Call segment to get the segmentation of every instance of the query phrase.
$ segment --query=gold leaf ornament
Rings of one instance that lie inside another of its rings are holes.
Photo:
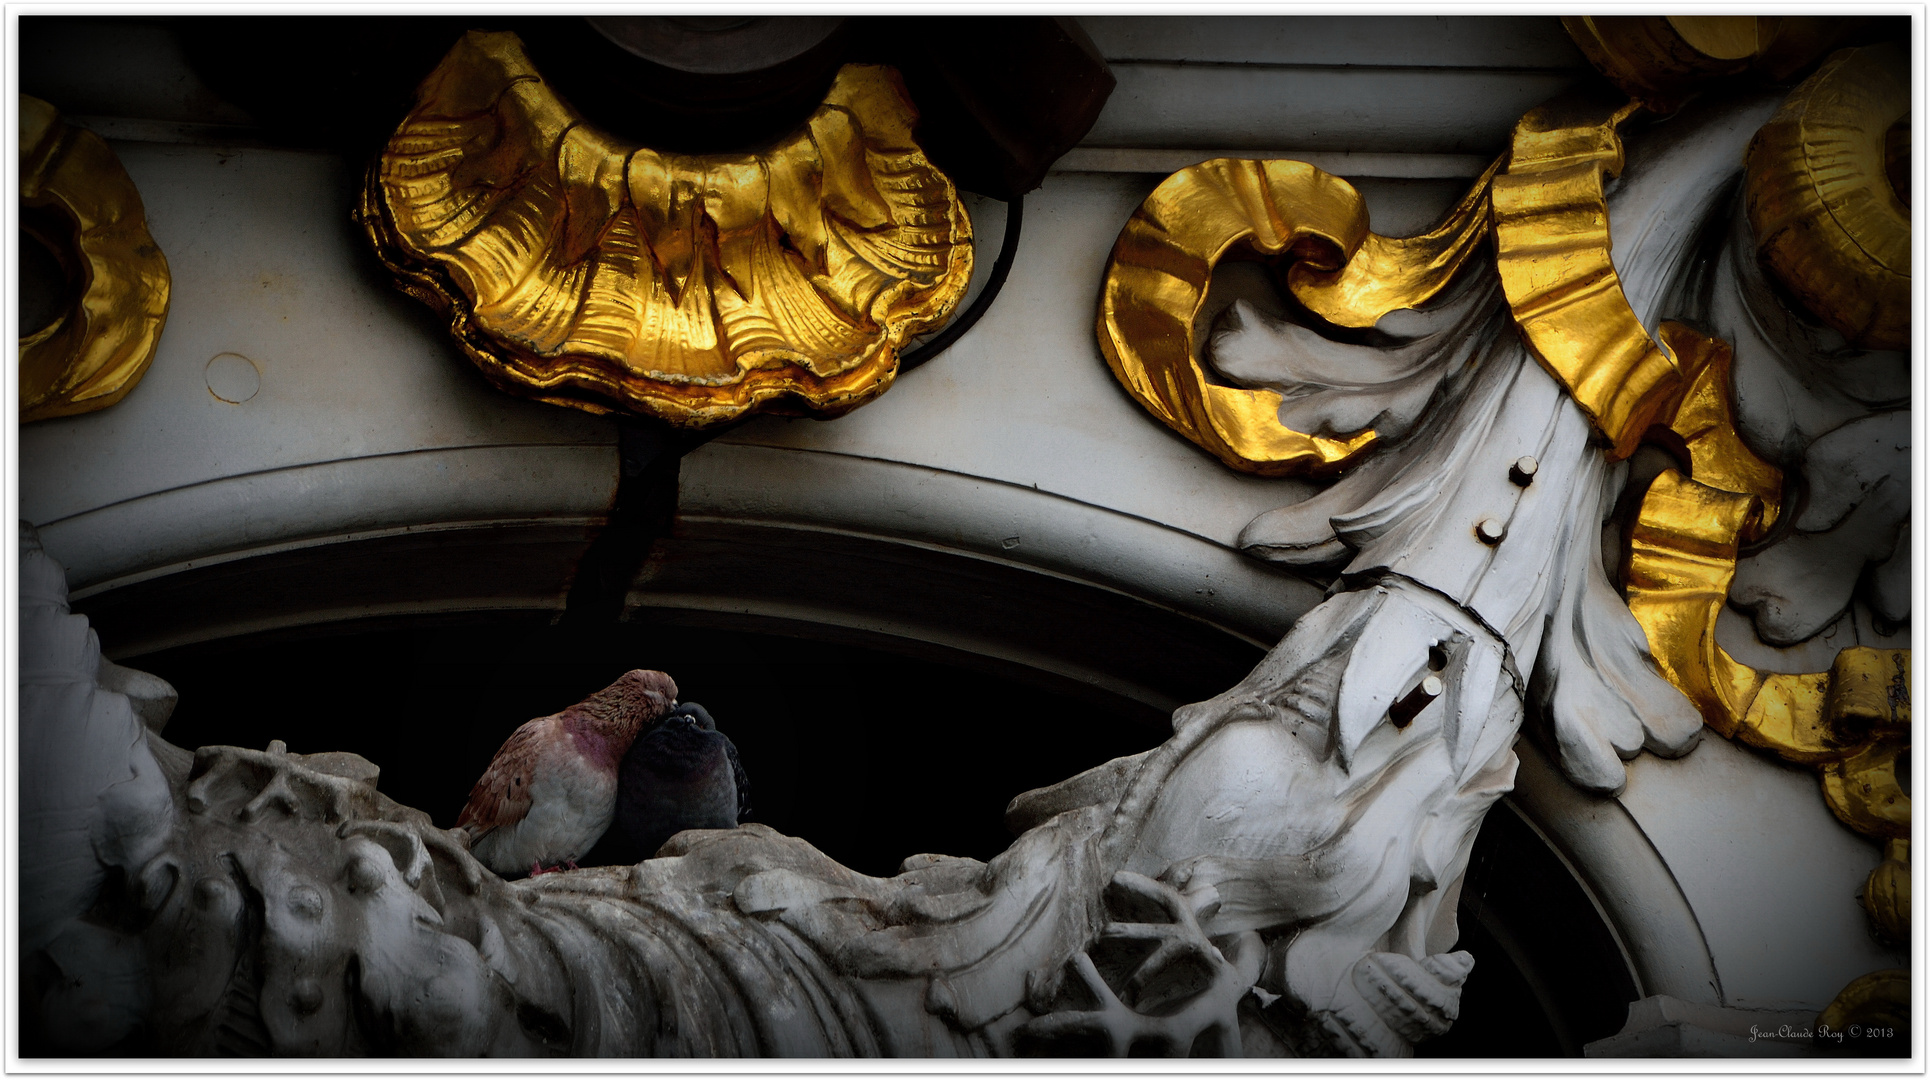
[[[1712,82],[1746,73],[1759,74],[1781,81],[1814,61],[1855,31],[1863,19],[1856,16],[1794,15],[1750,16],[1719,15],[1627,15],[1619,16],[1562,16],[1565,29],[1593,66],[1631,98],[1660,113],[1671,112]]]
[[[1839,651],[1829,671],[1793,674],[1761,672],[1735,660],[1716,640],[1716,626],[1733,580],[1740,538],[1761,532],[1775,511],[1771,485],[1780,475],[1747,453],[1727,416],[1727,350],[1692,343],[1693,330],[1666,323],[1663,330],[1684,358],[1715,358],[1715,378],[1695,378],[1695,385],[1723,389],[1721,398],[1692,392],[1677,416],[1675,431],[1685,438],[1696,480],[1667,469],[1655,478],[1642,502],[1632,534],[1627,589],[1628,603],[1663,674],[1695,703],[1707,724],[1721,734],[1819,771],[1824,800],[1838,820],[1862,835],[1892,842],[1864,889],[1863,902],[1879,932],[1901,942],[1908,926],[1908,845],[1912,806],[1896,768],[1910,747],[1911,650],[1852,647]],[[1712,401],[1720,403],[1720,415],[1711,419]]]
[[[67,124],[51,104],[27,95],[19,95],[20,195],[23,207],[42,211],[47,221],[62,223],[64,235],[44,237],[77,286],[77,296],[54,321],[19,340],[20,422],[93,412],[115,404],[132,390],[152,363],[168,312],[171,281],[166,260],[147,229],[142,201],[131,179],[107,143],[92,132]]]
[[[1270,476],[1342,467],[1376,441],[1372,431],[1332,440],[1288,430],[1277,420],[1278,394],[1215,384],[1193,353],[1194,330],[1216,262],[1237,248],[1291,259],[1285,282],[1300,303],[1335,326],[1370,327],[1388,310],[1416,306],[1437,294],[1485,237],[1494,236],[1497,271],[1515,323],[1535,360],[1566,388],[1618,461],[1656,434],[1688,459],[1691,475],[1666,470],[1650,485],[1633,532],[1627,598],[1658,665],[1719,733],[1819,770],[1825,801],[1844,824],[1865,835],[1894,842],[1909,836],[1910,802],[1895,769],[1909,745],[1909,650],[1843,649],[1829,672],[1763,673],[1736,661],[1715,641],[1741,544],[1764,538],[1781,512],[1782,475],[1740,441],[1732,409],[1730,346],[1679,323],[1664,322],[1651,337],[1629,304],[1613,260],[1604,182],[1625,164],[1619,127],[1640,110],[1642,101],[1581,93],[1557,99],[1526,113],[1513,132],[1509,153],[1431,233],[1400,241],[1371,235],[1357,192],[1343,182],[1299,162],[1215,160],[1173,174],[1140,206],[1118,238],[1103,286],[1097,335],[1113,373],[1150,412],[1236,469]],[[1894,85],[1851,70],[1854,54],[1838,54],[1792,97],[1751,148],[1748,187],[1754,221],[1769,159],[1783,163],[1779,233],[1756,224],[1763,257],[1787,282],[1799,263],[1816,288],[1845,298],[1838,315],[1863,328],[1891,325],[1880,312],[1899,312],[1907,341],[1909,303],[1887,308],[1897,279],[1870,270],[1908,266],[1908,212],[1879,214],[1873,194],[1896,157]],[[1701,77],[1754,64],[1776,71],[1800,61],[1807,23],[1793,17],[1776,25],[1773,39],[1753,20],[1643,18],[1616,31],[1664,36],[1696,54],[1669,70],[1668,92],[1687,91]],[[1864,898],[1879,928],[1907,925],[1907,845],[1893,844]],[[1851,98],[1864,102],[1859,121],[1845,112]],[[1865,329],[1860,341],[1873,346],[1888,340]],[[1800,254],[1779,268],[1776,250]]]
[[[1615,461],[1632,454],[1652,424],[1666,421],[1685,388],[1684,371],[1664,344],[1651,338],[1629,305],[1613,262],[1604,181],[1620,173],[1625,159],[1617,128],[1638,110],[1638,104],[1576,95],[1556,100],[1528,112],[1514,129],[1508,168],[1494,180],[1492,199],[1498,273],[1514,319],[1536,360],[1567,387],[1572,398],[1609,442],[1608,456]]]
[[[1267,476],[1327,472],[1346,465],[1378,439],[1372,430],[1329,436],[1299,432],[1279,423],[1280,394],[1271,390],[1229,386],[1211,380],[1194,351],[1195,330],[1217,263],[1238,251],[1287,261],[1285,285],[1310,310],[1341,327],[1372,327],[1386,312],[1423,305],[1447,285],[1487,234],[1486,192],[1493,168],[1431,232],[1412,238],[1390,238],[1371,233],[1364,201],[1349,183],[1300,161],[1221,158],[1171,174],[1136,210],[1116,241],[1105,271],[1097,329],[1100,349],[1116,378],[1153,415],[1236,470]]]
[[[1852,981],[1819,1015],[1818,1023],[1836,1032],[1847,1032],[1854,1027],[1887,1029],[1898,1034],[1907,1033],[1920,1014],[1912,1008],[1912,979],[1910,969],[1886,969],[1870,973]],[[1902,1039],[1903,1048],[1907,1050],[1907,1039]],[[1834,1043],[1824,1041],[1823,1045],[1834,1047]]]
[[[492,381],[515,393],[596,413],[623,410],[653,415],[684,427],[705,427],[760,410],[837,416],[884,392],[896,374],[898,352],[908,340],[944,322],[966,290],[973,266],[971,224],[950,180],[928,161],[911,136],[915,112],[894,70],[847,64],[803,129],[758,154],[680,155],[638,147],[590,127],[541,79],[514,34],[470,32],[444,57],[370,173],[358,215],[380,258],[410,293],[446,314],[461,347]]]
[[[1891,177],[1900,142],[1904,188],[1908,188],[1909,55],[1900,44],[1839,51],[1794,91],[1752,142],[1746,157],[1745,203],[1761,262],[1813,313],[1859,347],[1901,350],[1909,345],[1911,310],[1911,213]]]

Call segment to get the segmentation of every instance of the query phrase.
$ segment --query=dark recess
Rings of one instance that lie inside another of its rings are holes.
[[[1459,909],[1460,947],[1473,954],[1477,962],[1464,987],[1460,1019],[1444,1037],[1417,1046],[1417,1057],[1579,1057],[1585,1044],[1617,1033],[1627,1020],[1627,1006],[1637,998],[1635,983],[1611,931],[1572,874],[1507,800],[1489,811],[1472,851]]]
[[[526,720],[560,710],[637,666],[667,670],[685,698],[703,704],[739,748],[754,792],[755,820],[812,842],[833,857],[868,874],[889,876],[906,856],[926,851],[990,859],[1010,843],[1001,815],[1011,796],[1158,743],[1165,733],[1099,705],[993,676],[859,648],[757,634],[625,623],[588,637],[528,623],[391,629],[373,633],[238,640],[170,650],[127,661],[174,682],[182,701],[164,736],[185,748],[221,743],[259,748],[280,737],[294,753],[351,750],[381,766],[380,790],[451,827],[473,784],[508,734]],[[644,856],[611,835],[585,864],[632,862]]]
[[[1102,57],[1073,19],[1038,16],[854,17],[800,56],[762,69],[716,75],[677,71],[629,53],[578,17],[494,15],[477,17],[195,16],[172,21],[192,66],[212,90],[256,119],[265,138],[295,146],[327,147],[363,159],[377,152],[412,105],[417,86],[468,29],[517,32],[544,77],[596,127],[660,150],[689,153],[755,152],[790,133],[815,109],[842,63],[883,63],[898,68],[921,115],[916,134],[925,151],[960,187],[1006,201],[1040,185],[1048,166],[1088,132],[1116,82]]]

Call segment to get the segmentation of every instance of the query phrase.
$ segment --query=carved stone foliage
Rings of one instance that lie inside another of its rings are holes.
[[[1895,771],[1908,742],[1909,659],[1902,634],[1908,379],[1906,306],[1908,217],[1886,155],[1893,153],[1901,52],[1889,45],[1841,51],[1791,94],[1734,87],[1647,124],[1642,102],[1583,92],[1532,109],[1516,127],[1509,152],[1430,233],[1401,242],[1373,235],[1346,184],[1294,163],[1213,161],[1176,175],[1150,197],[1114,249],[1100,310],[1100,343],[1120,380],[1161,420],[1235,467],[1271,475],[1350,468],[1313,498],[1260,516],[1240,538],[1253,556],[1337,574],[1337,590],[1405,581],[1447,598],[1487,631],[1516,687],[1545,713],[1564,770],[1579,786],[1610,794],[1624,785],[1623,758],[1691,750],[1701,725],[1820,769],[1827,803],[1850,828],[1892,844],[1863,894],[1880,933],[1904,926],[1909,801]],[[1274,258],[1277,278],[1312,318],[1272,319],[1242,301],[1223,314],[1202,358],[1193,343],[1214,259],[1240,241]],[[1383,716],[1397,724],[1417,692],[1414,657],[1443,639],[1376,637]],[[1675,467],[1645,467],[1624,554],[1597,545],[1645,445]],[[1806,673],[1772,654],[1828,629],[1845,627],[1833,667]],[[1717,638],[1726,603],[1754,615],[1753,664],[1735,660]],[[1748,49],[1703,73],[1747,70],[1766,45],[1751,36]],[[1673,29],[1708,45],[1720,27],[1668,19]]]
[[[20,95],[20,189],[24,229],[55,254],[73,297],[52,322],[19,339],[21,422],[79,414],[112,406],[134,388],[152,361],[168,312],[170,279],[167,262],[149,234],[139,192],[107,143],[94,133],[68,124],[50,103]]]
[[[759,154],[683,155],[629,145],[589,125],[542,79],[514,34],[471,32],[423,84],[419,99],[371,170],[358,216],[381,259],[405,290],[448,316],[456,341],[490,379],[511,392],[593,412],[627,410],[698,428],[766,409],[838,416],[888,388],[903,344],[944,321],[966,290],[972,267],[971,224],[950,180],[927,160],[911,134],[917,116],[894,70],[872,65],[847,65],[802,129]]]

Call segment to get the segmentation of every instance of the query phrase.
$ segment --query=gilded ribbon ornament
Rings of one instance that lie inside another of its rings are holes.
[[[1738,438],[1730,402],[1730,347],[1678,323],[1664,323],[1653,340],[1630,309],[1612,264],[1602,177],[1618,173],[1623,159],[1617,127],[1637,106],[1571,100],[1534,109],[1517,127],[1508,171],[1493,183],[1498,266],[1516,322],[1535,355],[1565,386],[1622,458],[1660,427],[1689,459],[1691,476],[1665,470],[1648,489],[1633,532],[1627,596],[1659,666],[1719,733],[1821,771],[1826,804],[1847,827],[1890,844],[1864,892],[1875,925],[1896,941],[1907,933],[1909,803],[1894,769],[1909,740],[1909,650],[1844,649],[1829,672],[1772,675],[1740,664],[1715,642],[1716,619],[1726,604],[1740,544],[1764,537],[1779,514],[1782,477]],[[1897,262],[1881,253],[1908,249],[1907,212],[1895,214],[1876,197],[1883,126],[1891,123],[1894,102],[1875,91],[1895,83],[1843,73],[1854,53],[1836,55],[1794,94],[1752,145],[1746,189],[1763,259],[1799,296],[1856,294],[1861,305],[1825,320],[1862,329],[1866,344],[1881,344],[1896,307],[1882,308]],[[1860,115],[1881,121],[1846,150],[1843,129],[1860,127],[1839,109],[1821,108],[1832,126],[1804,127],[1828,88],[1851,82],[1864,89]],[[1900,320],[1907,338],[1908,300]]]
[[[1639,108],[1635,103],[1571,97],[1532,109],[1515,127],[1508,169],[1494,181],[1492,199],[1498,270],[1514,318],[1537,361],[1568,388],[1572,397],[1609,442],[1611,459],[1631,455],[1651,425],[1669,414],[1683,388],[1683,374],[1674,357],[1648,334],[1630,308],[1612,260],[1603,177],[1620,174],[1624,151],[1616,128]]]
[[[760,154],[681,155],[633,146],[587,125],[544,81],[513,34],[472,32],[459,42],[423,84],[416,104],[371,170],[357,217],[403,289],[446,314],[460,346],[492,381],[512,392],[592,412],[632,410],[692,428],[725,422],[757,409],[837,416],[884,392],[895,375],[898,351],[909,339],[942,323],[966,291],[972,268],[971,224],[950,180],[928,161],[911,136],[916,114],[894,70],[848,64],[802,129]]]
[[[149,233],[139,193],[110,147],[95,133],[66,124],[52,104],[20,94],[20,191],[23,208],[39,213],[23,215],[23,227],[37,233],[65,270],[76,296],[54,321],[19,340],[20,422],[86,413],[112,406],[133,389],[153,360],[169,308],[170,278],[167,261]]]
[[[1910,801],[1895,770],[1910,741],[1910,650],[1855,647],[1840,651],[1830,671],[1801,674],[1764,673],[1739,663],[1715,642],[1716,621],[1727,601],[1740,544],[1763,537],[1778,516],[1781,475],[1740,442],[1730,406],[1730,347],[1677,324],[1663,324],[1661,338],[1683,388],[1679,398],[1665,399],[1666,377],[1651,390],[1690,464],[1691,477],[1669,469],[1655,479],[1643,500],[1633,534],[1626,595],[1660,667],[1719,733],[1820,771],[1825,802],[1844,825],[1886,843],[1885,856],[1864,888],[1864,903],[1879,931],[1894,942],[1908,939]],[[1896,51],[1885,48],[1839,52],[1793,94],[1750,146],[1744,191],[1761,258],[1819,316],[1871,348],[1908,339],[1907,267],[1908,217],[1885,173],[1884,140],[1895,116]],[[1838,98],[1830,88],[1857,87]]]

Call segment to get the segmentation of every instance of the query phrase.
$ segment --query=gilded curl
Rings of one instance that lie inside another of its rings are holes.
[[[1858,347],[1902,350],[1910,345],[1911,212],[1894,180],[1900,176],[1908,188],[1909,56],[1901,46],[1888,45],[1838,52],[1796,90],[1752,142],[1747,157],[1745,205],[1756,240],[1758,257],[1808,309]]]
[[[1386,312],[1422,305],[1443,290],[1487,233],[1486,190],[1492,169],[1434,230],[1413,238],[1388,238],[1371,232],[1365,203],[1349,183],[1304,163],[1221,158],[1175,172],[1144,201],[1122,231],[1106,266],[1098,322],[1099,346],[1115,376],[1148,411],[1234,469],[1269,476],[1332,471],[1351,461],[1378,439],[1372,430],[1330,436],[1298,432],[1279,423],[1281,396],[1276,391],[1223,385],[1210,379],[1195,352],[1196,327],[1216,264],[1237,251],[1287,260],[1285,284],[1306,307],[1338,326],[1371,327]]]

